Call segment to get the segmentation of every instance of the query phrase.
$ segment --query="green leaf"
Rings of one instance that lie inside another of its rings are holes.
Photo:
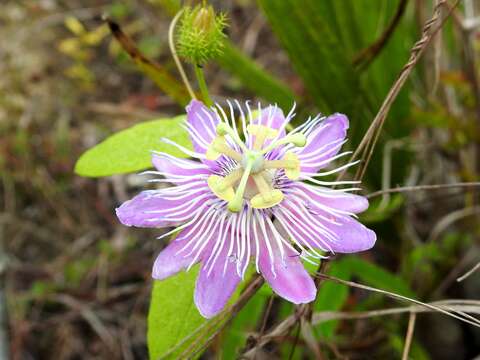
[[[181,145],[191,149],[191,144],[186,131],[180,126],[186,117],[183,115],[170,119],[160,119],[144,122],[119,132],[113,135],[94,147],[88,150],[80,157],[75,166],[75,172],[79,175],[89,177],[100,177],[133,172],[146,169],[152,167],[151,162],[151,151],[160,151],[168,153],[176,157],[187,157],[184,153],[172,146],[161,142],[160,138],[165,137]]]
[[[388,26],[396,11],[399,0],[384,1],[375,0],[257,0],[268,20],[273,31],[286,51],[295,70],[302,79],[309,96],[323,113],[342,112],[350,118],[349,142],[348,146],[354,146],[359,143],[366,130],[409,56],[409,47],[413,45],[412,32],[408,22],[402,20],[384,49],[367,69],[360,70],[353,65],[353,60],[357,54],[374,43]],[[386,138],[400,138],[408,135],[410,125],[405,119],[409,114],[408,84],[401,92],[392,107],[377,147],[382,148]],[[381,164],[381,156],[375,151],[365,179],[378,187],[378,169]],[[392,182],[399,182],[403,179],[405,166],[401,166],[403,157],[396,160],[397,166],[393,169]]]
[[[320,3],[324,1],[312,0],[258,0],[274,32],[287,52],[296,71],[302,78],[309,93],[318,107],[325,111],[332,112],[336,111],[352,113],[368,107],[365,101],[364,93],[360,88],[359,80],[339,38],[322,17]]]
[[[150,359],[160,359],[196,358],[201,355],[202,351],[212,335],[220,329],[231,318],[231,314],[228,310],[223,312],[211,319],[204,319],[198,311],[194,303],[194,293],[195,283],[199,270],[198,264],[187,272],[183,272],[162,281],[155,281],[153,287],[148,318],[148,330],[147,337]],[[234,335],[238,335],[239,328],[253,327],[252,321],[258,318],[256,314],[260,312],[265,300],[264,296],[258,295],[253,299],[239,313],[233,323],[233,329]],[[226,306],[229,307],[238,297],[243,289],[244,282],[237,289]],[[227,334],[231,334],[229,329]]]
[[[377,288],[413,298],[415,294],[410,288],[408,284],[398,275],[394,274],[387,270],[379,266],[355,256],[348,256],[342,260],[349,269],[352,275],[357,277],[367,284]]]
[[[249,334],[255,331],[257,323],[261,322],[262,318],[261,317],[262,311],[268,298],[258,292],[253,297],[236,317],[233,321],[231,325],[225,333],[225,337],[223,341],[222,352],[221,358],[226,359],[233,359],[238,358],[239,350],[243,348]]]
[[[171,353],[168,353],[185,338],[202,325],[207,322],[199,313],[193,301],[193,293],[195,281],[198,273],[198,265],[187,272],[182,272],[165,280],[159,281],[154,281],[148,319],[148,330],[147,337],[150,359],[158,359],[168,354],[167,359],[173,359],[184,350],[191,344],[187,342]]]
[[[408,358],[416,360],[429,360],[430,358],[429,354],[419,342],[413,340]],[[404,335],[391,334],[388,339],[392,348],[397,354],[399,359],[402,356],[405,344]]]
[[[329,281],[323,281],[320,286],[314,307],[315,311],[336,311],[341,310],[348,298],[348,287],[344,285]],[[332,262],[329,269],[328,274],[345,280],[350,280],[350,270],[348,264],[343,260]],[[338,321],[329,321],[322,324],[318,327],[322,335],[328,338],[332,336],[338,324]]]
[[[284,110],[290,109],[296,100],[292,90],[287,86],[260,67],[257,63],[246,56],[238,49],[229,42],[225,41],[222,55],[218,57],[217,62],[225,69],[239,79],[244,86],[258,96],[272,103],[276,103]]]

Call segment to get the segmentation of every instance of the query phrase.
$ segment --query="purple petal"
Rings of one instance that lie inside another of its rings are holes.
[[[221,312],[234,292],[241,279],[236,270],[236,263],[227,259],[227,266],[224,274],[224,268],[227,246],[225,248],[218,260],[214,265],[212,271],[208,274],[210,267],[203,263],[196,284],[194,298],[195,303],[201,315],[207,318],[211,318]]]
[[[162,280],[177,273],[182,270],[186,269],[192,262],[194,257],[193,255],[187,257],[182,253],[178,252],[185,247],[186,243],[187,242],[176,239],[174,239],[167,247],[163,249],[157,257],[154,263],[152,274],[153,279]],[[184,233],[187,230],[183,230]]]
[[[345,139],[347,130],[349,126],[348,118],[342,114],[337,113],[328,117],[317,126],[307,137],[307,145],[299,151],[297,153],[300,159],[303,172],[311,173],[315,173],[320,169],[328,165],[330,159],[334,157],[339,151],[342,145],[342,141]]]
[[[187,121],[190,126],[189,131],[190,136],[195,152],[202,153],[202,154],[206,152],[208,147],[216,136],[216,127],[219,122],[218,116],[204,105],[203,103],[197,100],[192,100],[186,108],[187,117]]]
[[[121,206],[116,209],[117,216],[121,223],[127,226],[146,227],[163,227],[172,226],[185,221],[189,218],[191,214],[185,214],[185,218],[174,222],[166,220],[165,216],[168,212],[181,205],[193,201],[200,196],[203,192],[209,191],[208,187],[203,186],[198,189],[199,191],[191,195],[178,200],[172,199],[167,199],[160,196],[158,191],[152,190],[142,192],[130,200],[124,202]]]
[[[269,106],[262,109],[260,114],[253,121],[253,123],[265,126],[270,128],[277,129],[283,129],[284,131],[286,121],[287,121],[282,110],[275,106]]]
[[[312,213],[308,212],[302,212],[297,209],[293,209],[289,207],[284,208],[290,213],[291,219],[283,219],[286,224],[296,236],[297,240],[307,244],[313,248],[320,248],[324,250],[330,250],[334,252],[345,253],[353,253],[368,250],[374,246],[376,239],[376,234],[371,230],[349,216],[343,215],[338,215],[334,216],[319,209],[314,209]],[[335,241],[331,239],[335,236]],[[330,234],[326,236],[325,232]]]
[[[328,222],[324,222],[325,226],[338,235],[340,241],[330,243],[333,251],[340,253],[352,253],[364,251],[371,249],[375,244],[376,240],[376,236],[375,232],[369,229],[359,222],[348,216],[337,216],[334,221],[338,224],[333,224]]]
[[[205,165],[199,162],[186,159],[177,159],[166,154],[152,154],[152,163],[158,171],[164,172],[173,176],[181,177],[188,176],[192,176],[192,181],[199,179],[195,176],[202,175],[206,175],[210,174],[209,168]]]
[[[302,199],[308,201],[309,205],[317,209],[326,206],[332,209],[335,209],[356,214],[364,211],[370,206],[366,197],[354,194],[334,192],[329,190],[328,188],[312,186],[306,184],[300,183],[293,185],[304,195]]]
[[[272,270],[272,262],[269,256],[268,249],[264,243],[260,251],[259,268],[262,275],[269,284],[273,291],[283,298],[295,304],[308,303],[314,300],[316,295],[316,289],[313,281],[301,262],[299,256],[290,249],[286,249],[285,259],[283,259],[278,251],[274,252],[273,271]],[[273,241],[270,239],[265,239],[265,241]]]

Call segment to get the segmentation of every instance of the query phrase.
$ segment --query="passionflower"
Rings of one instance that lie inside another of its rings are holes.
[[[352,185],[352,181],[335,182],[318,179],[338,172],[356,163],[351,163],[329,170],[318,172],[347,153],[338,153],[345,141],[348,122],[347,116],[338,113],[327,117],[315,116],[287,134],[285,128],[294,115],[295,106],[286,117],[280,109],[274,106],[252,110],[247,102],[243,107],[236,101],[229,104],[228,114],[218,105],[211,108],[194,99],[186,108],[187,116],[185,127],[193,144],[193,152],[167,139],[161,140],[179,148],[194,160],[176,158],[166,153],[153,152],[152,162],[157,171],[146,172],[161,177],[152,181],[172,183],[173,187],[144,191],[117,208],[117,216],[126,226],[149,227],[175,227],[160,238],[179,233],[156,258],[153,268],[153,278],[161,280],[201,262],[201,267],[196,283],[194,301],[201,314],[208,319],[221,311],[244,276],[251,262],[278,295],[295,304],[312,302],[316,294],[315,284],[303,265],[302,260],[315,263],[330,253],[351,253],[370,249],[376,241],[376,234],[354,219],[356,214],[368,208],[368,200],[364,197],[349,193],[359,188],[331,189],[333,185]]]

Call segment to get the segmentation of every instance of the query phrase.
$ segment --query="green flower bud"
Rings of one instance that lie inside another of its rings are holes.
[[[212,6],[199,6],[193,8],[187,7],[184,11],[179,29],[177,41],[177,52],[182,57],[195,65],[202,65],[221,54],[223,46],[223,41],[226,36],[223,31],[227,24],[225,15],[221,13],[216,15]]]

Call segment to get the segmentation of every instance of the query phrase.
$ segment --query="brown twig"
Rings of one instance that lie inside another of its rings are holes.
[[[142,72],[143,72],[150,78],[165,92],[179,103],[182,104],[187,104],[190,99],[189,93],[190,89],[185,88],[160,64],[146,57],[137,47],[133,41],[128,35],[124,33],[119,24],[110,19],[108,16],[103,16],[102,20],[106,22],[112,34],[122,47],[128,54]]]
[[[400,0],[395,14],[393,18],[388,26],[379,38],[372,44],[355,55],[352,62],[359,70],[363,70],[369,66],[372,62],[384,48],[392,36],[399,23],[405,12],[407,6],[408,0]]]
[[[412,312],[411,311],[409,318],[408,326],[405,341],[405,343],[402,356],[402,360],[408,360],[408,356],[409,354],[412,341],[416,318],[416,313]]]
[[[457,278],[457,282],[461,282],[463,281],[470,276],[475,272],[480,269],[480,263],[479,261],[476,265],[463,275]]]
[[[214,323],[213,329],[218,323],[224,321],[218,327],[206,340],[201,343],[200,347],[196,348],[199,344],[199,340],[194,342],[185,350],[179,355],[179,358],[187,358],[194,357],[194,355],[205,349],[211,342],[230,322],[247,303],[249,300],[263,284],[263,278],[257,274],[255,274],[250,281],[243,292],[235,303],[226,309],[224,311],[225,317]],[[182,344],[177,344],[176,349]],[[208,333],[209,328],[206,333]]]
[[[438,311],[422,306],[415,305],[411,306],[399,307],[375,310],[356,312],[326,311],[315,313],[313,314],[312,323],[313,325],[317,325],[334,320],[353,320],[366,319],[374,317],[389,316],[414,312],[419,313],[433,312]],[[442,300],[428,303],[428,304],[445,309],[450,311],[467,312],[475,314],[480,314],[480,301],[476,300],[458,300],[451,299],[447,300]]]
[[[443,0],[435,7],[432,18],[427,21],[424,26],[421,38],[412,48],[410,57],[406,64],[402,69],[397,79],[393,85],[379,110],[359,145],[348,162],[354,162],[362,152],[368,152],[367,156],[355,177],[357,179],[362,179],[369,162],[383,125],[393,103],[423,53],[433,37],[442,27],[444,23],[454,9],[459,4],[460,0],[457,0],[443,19],[440,19],[440,10],[443,5],[447,4],[446,0]],[[339,179],[345,177],[346,169],[338,175]],[[440,20],[440,24],[436,27],[433,26]]]
[[[288,360],[291,360],[292,359],[295,352],[296,347],[298,343],[300,335],[300,326],[301,325],[297,324],[297,330],[295,334],[294,340],[291,348],[290,351],[289,355]]]
[[[383,190],[376,191],[366,195],[367,198],[372,198],[386,194],[395,193],[407,192],[429,190],[457,188],[472,187],[480,186],[480,182],[463,182],[465,183],[442,184],[426,185],[410,186],[400,187]]]
[[[384,290],[361,284],[337,278],[336,277],[324,274],[318,274],[316,275],[328,280],[329,280],[345,285],[369,291],[376,292],[397,300],[409,302],[444,314],[465,322],[475,326],[480,327],[480,320],[476,318],[464,313],[460,311],[456,311],[449,309],[447,309],[426,303],[398,294]]]
[[[441,7],[448,5],[447,0],[442,0],[435,6],[432,18],[427,21],[423,28],[421,39],[412,48],[410,57],[407,63],[402,69],[399,76],[389,92],[380,109],[364,137],[361,143],[352,156],[350,161],[354,161],[360,152],[364,150],[368,154],[359,168],[355,177],[356,180],[361,180],[363,177],[373,154],[374,149],[380,135],[384,123],[394,101],[403,87],[410,74],[431,41],[442,27],[453,11],[458,5],[461,0],[456,0],[453,6],[449,8],[447,15],[441,18]],[[438,26],[435,25],[439,22]]]
[[[0,359],[9,359],[9,353],[8,326],[7,309],[7,305],[5,287],[5,274],[7,266],[7,257],[3,249],[3,225],[4,224],[0,223]]]
[[[274,295],[272,294],[269,298],[264,314],[262,324],[259,332],[259,336],[257,337],[261,338],[264,333],[265,330],[267,325],[268,318],[270,315],[274,299]],[[255,360],[256,358],[256,351],[253,355],[253,359]],[[241,351],[241,353],[244,353],[246,351]],[[259,347],[255,348],[258,349],[258,348]]]

